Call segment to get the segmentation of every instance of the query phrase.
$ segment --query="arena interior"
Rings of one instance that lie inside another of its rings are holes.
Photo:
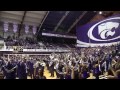
[[[119,44],[120,38],[120,11],[0,11],[0,79],[120,79],[120,42]]]

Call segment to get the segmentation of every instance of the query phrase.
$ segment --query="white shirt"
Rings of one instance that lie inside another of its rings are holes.
[[[81,65],[82,63],[82,57],[79,62]]]
[[[40,67],[39,66],[39,62],[38,61],[34,64],[34,68]]]
[[[69,60],[69,66],[73,65],[72,64],[71,60],[70,62]]]
[[[59,63],[57,63],[54,67],[54,69],[57,69],[59,65]]]
[[[106,61],[101,65],[104,66],[106,72],[107,70]]]
[[[49,64],[49,68],[51,66],[53,62],[50,62]]]
[[[99,65],[99,71],[101,71],[100,64]]]
[[[40,64],[43,66],[47,65],[43,62],[43,63]]]

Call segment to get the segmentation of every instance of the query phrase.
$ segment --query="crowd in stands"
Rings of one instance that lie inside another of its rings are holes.
[[[36,47],[37,48],[38,43],[34,38],[26,37],[25,39],[21,38],[19,38],[12,36],[14,37],[8,36],[5,40],[6,46],[24,46],[24,48],[31,48]]]
[[[19,38],[15,37],[8,36],[6,40],[5,41],[7,48],[10,48],[14,46],[23,46],[24,49],[66,49],[68,48],[64,45],[59,44],[55,44],[51,43],[43,42],[38,43],[36,39],[28,37],[24,38],[26,39],[21,38],[17,39]]]

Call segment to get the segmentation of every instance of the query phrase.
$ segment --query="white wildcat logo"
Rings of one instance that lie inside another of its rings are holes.
[[[109,36],[113,36],[115,33],[116,32],[111,30],[114,28],[117,29],[119,25],[119,23],[118,22],[114,22],[110,21],[111,20],[119,20],[120,18],[120,17],[114,17],[112,18],[106,19],[99,22],[95,24],[89,29],[87,34],[90,39],[96,41],[109,41],[114,40],[120,38],[120,35],[116,37],[109,39],[106,38]],[[98,26],[98,34],[100,35],[101,39],[99,39],[95,37],[94,36],[93,31],[96,26]],[[109,20],[109,21],[110,22],[105,22],[107,21]],[[100,24],[100,25],[99,26],[99,24]]]
[[[108,36],[113,36],[115,33],[115,29],[114,31],[110,31],[114,28],[117,29],[119,25],[119,23],[115,22],[105,22],[107,23],[103,23],[98,26],[98,33],[102,39],[107,39]]]

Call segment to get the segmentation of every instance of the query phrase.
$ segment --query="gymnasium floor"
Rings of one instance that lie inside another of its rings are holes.
[[[50,77],[50,75],[51,75],[47,69],[47,67],[45,67],[44,72],[45,77],[46,75],[46,79],[56,79],[56,73],[54,71],[54,77]],[[88,79],[95,79],[95,78],[91,73],[90,76]],[[28,75],[27,79],[31,79]],[[106,72],[105,74],[107,74]],[[16,79],[18,79],[17,77]]]
[[[50,75],[51,75],[47,69],[47,67],[45,67],[44,71],[44,75],[45,75],[47,79],[56,79],[56,73],[54,71],[54,77],[50,77]],[[31,79],[28,75],[27,79]]]
[[[48,68],[45,68],[44,72],[44,76],[45,75],[47,79],[56,79],[56,73],[54,71],[54,77],[50,77],[50,75],[51,75],[47,69]]]

